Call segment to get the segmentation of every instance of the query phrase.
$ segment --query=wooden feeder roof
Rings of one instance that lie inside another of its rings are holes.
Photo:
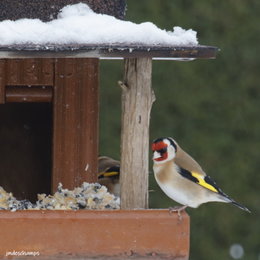
[[[164,46],[132,45],[85,45],[81,44],[69,45],[64,45],[54,44],[52,45],[5,45],[0,45],[0,58],[97,58],[112,59],[129,58],[148,57],[162,59],[190,60],[199,58],[208,59],[215,58],[218,51],[218,47],[200,45],[192,46]]]
[[[139,44],[134,45],[127,42],[123,44],[118,44],[112,43],[108,45],[104,44],[71,44],[67,45],[61,44],[42,44],[0,45],[0,58],[73,58],[102,58],[106,59],[147,57],[165,59],[180,59],[185,60],[201,58],[209,59],[210,58],[215,58],[218,48],[209,46],[195,45],[197,46],[177,46],[147,45]],[[111,15],[119,19],[124,19],[126,6],[126,0],[40,0],[2,0],[0,3],[1,14],[0,12],[0,21],[5,20],[15,20],[23,18],[28,18],[33,19],[37,18],[45,22],[56,19],[58,14],[62,7],[74,4],[81,2],[87,4],[94,12]]]

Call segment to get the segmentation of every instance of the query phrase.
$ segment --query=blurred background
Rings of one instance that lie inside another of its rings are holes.
[[[222,260],[235,259],[260,260],[260,173],[258,172],[260,164],[260,79],[259,75],[260,65],[260,29],[259,22],[260,0],[228,0],[224,1],[210,0],[193,1],[189,0],[128,0],[126,19],[138,23],[150,21],[162,29],[171,30],[173,26],[180,26],[185,29],[191,28],[198,32],[199,44],[216,46],[221,49],[215,60],[199,60],[188,62],[166,61],[153,61],[153,86],[157,99],[153,106],[151,118],[150,140],[163,136],[170,136],[176,139],[180,145],[198,161],[209,175],[214,178],[221,188],[229,195],[252,210],[252,215],[230,205],[217,203],[204,204],[200,208],[186,210],[191,218],[191,243],[190,260]],[[121,91],[116,82],[123,79],[123,61],[101,61],[100,141],[100,153],[119,159],[120,150]],[[155,191],[150,193],[150,208],[166,208],[177,204],[165,196],[156,184],[152,172],[152,164],[150,170],[150,189]]]

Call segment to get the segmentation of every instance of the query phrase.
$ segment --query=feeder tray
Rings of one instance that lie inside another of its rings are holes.
[[[63,258],[76,259],[81,257],[85,259],[124,259],[128,258],[135,259],[165,259],[170,259],[187,260],[189,252],[189,218],[186,213],[183,213],[180,220],[177,214],[172,214],[167,210],[140,210],[86,211],[53,211],[18,211],[14,213],[6,211],[1,212],[0,217],[1,236],[0,239],[0,255],[4,256],[9,252],[39,252],[40,256],[49,259]]]

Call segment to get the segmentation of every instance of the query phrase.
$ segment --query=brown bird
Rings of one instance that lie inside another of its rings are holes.
[[[120,170],[120,162],[109,157],[105,156],[99,156],[98,161],[98,183],[107,187],[108,191],[113,194],[117,196],[120,196],[120,186],[119,182]]]

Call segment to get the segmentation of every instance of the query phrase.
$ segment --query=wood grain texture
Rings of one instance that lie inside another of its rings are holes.
[[[14,86],[23,85],[38,85],[42,86],[47,85],[53,85],[53,81],[54,75],[53,77],[54,67],[54,59],[40,59],[34,58],[36,59],[30,58],[32,59],[11,59],[7,60],[6,66],[7,78],[6,85],[16,85]]]
[[[55,65],[54,107],[53,138],[53,169],[52,188],[55,192],[60,181],[66,188],[72,189],[77,186],[81,185],[83,181],[94,182],[97,180],[98,133],[98,59],[57,59]]]
[[[6,103],[11,102],[18,102],[22,103],[35,102],[52,102],[53,91],[53,87],[51,86],[29,86],[31,87],[25,86],[6,86],[5,92],[6,98]]]
[[[152,59],[150,58],[139,58],[135,59],[125,59],[125,71],[124,84],[122,88],[122,119],[121,142],[121,170],[120,174],[121,192],[121,209],[148,208],[148,173],[149,135],[150,113],[153,101],[154,101],[154,94],[151,87]]]

